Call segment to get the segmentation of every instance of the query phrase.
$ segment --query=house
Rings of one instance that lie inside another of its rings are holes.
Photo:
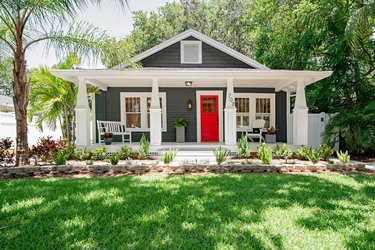
[[[79,91],[76,111],[77,119],[77,145],[83,147],[90,145],[90,112],[85,84],[90,84],[101,88],[101,93],[93,96],[93,108],[92,117],[93,121],[99,120],[123,122],[132,133],[133,142],[138,142],[143,132],[149,139],[152,147],[175,141],[175,130],[172,126],[172,120],[183,115],[189,122],[186,132],[186,142],[215,142],[230,146],[235,146],[239,135],[247,129],[251,129],[252,120],[265,119],[265,127],[277,127],[277,141],[299,145],[308,145],[308,109],[306,105],[305,87],[331,75],[332,71],[315,71],[273,70],[226,46],[194,30],[190,29],[134,57],[130,63],[139,63],[144,67],[135,69],[123,64],[111,69],[99,70],[95,69],[81,70],[56,70],[50,71],[55,75],[79,85]],[[290,124],[290,97],[295,94],[295,107],[293,113],[293,135],[289,136],[294,141],[287,141]],[[95,128],[93,134],[95,143],[98,142]]]

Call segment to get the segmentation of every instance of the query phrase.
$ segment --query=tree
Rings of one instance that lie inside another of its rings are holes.
[[[37,114],[36,126],[42,131],[44,125],[55,131],[57,125],[57,121],[59,121],[63,137],[64,137],[70,146],[75,142],[75,114],[74,110],[76,106],[78,92],[78,88],[76,84],[64,80],[51,74],[47,67],[39,67],[41,68],[31,71],[31,87],[29,101],[30,108],[28,115],[30,120]],[[79,65],[80,61],[75,54],[70,54],[67,59],[54,66],[53,69],[72,69],[75,65]],[[98,93],[100,89],[90,86],[88,89],[88,93]]]
[[[6,47],[13,55],[13,98],[15,109],[17,131],[16,152],[16,165],[22,166],[28,164],[27,113],[30,83],[27,73],[25,54],[32,46],[39,42],[43,41],[47,41],[47,48],[53,45],[59,55],[73,51],[79,55],[92,56],[98,56],[102,50],[102,44],[107,38],[106,32],[101,32],[91,25],[85,22],[77,23],[73,23],[65,33],[62,25],[74,19],[78,10],[85,9],[90,2],[99,6],[102,1],[96,0],[30,0],[26,1],[14,0],[0,0],[0,49]],[[125,0],[117,0],[122,7],[128,2]]]
[[[3,58],[2,59],[0,55],[0,94],[3,95],[11,95],[11,91],[12,73],[12,58],[8,56]]]

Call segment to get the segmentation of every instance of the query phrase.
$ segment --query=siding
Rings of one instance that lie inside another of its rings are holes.
[[[181,64],[180,59],[180,41],[140,61],[143,67],[162,67],[185,68],[254,68],[249,65],[209,45],[203,42],[202,43],[202,64]],[[198,40],[193,37],[190,37],[184,40]]]
[[[196,99],[196,91],[203,90],[223,90],[223,106],[225,106],[226,88],[160,88],[159,92],[166,92],[167,104],[167,131],[162,133],[162,142],[175,142],[175,130],[172,126],[172,123],[175,118],[182,115],[189,121],[189,125],[186,131],[186,142],[197,142]],[[144,87],[140,88],[129,88],[125,87],[113,88],[110,87],[106,92],[102,91],[101,94],[96,94],[96,101],[95,105],[96,109],[96,118],[99,120],[107,120],[120,121],[121,119],[120,106],[120,92],[151,92],[151,88]],[[277,141],[286,142],[286,137],[286,92],[276,92],[276,127],[279,129],[277,137]],[[233,90],[237,93],[274,93],[274,89],[270,88],[236,88]],[[143,133],[143,132],[133,132],[133,141],[139,141]],[[190,98],[194,106],[191,111],[187,109],[187,103]],[[113,141],[121,141],[121,139],[118,135]],[[149,139],[149,132],[144,132],[145,136]],[[223,131],[223,135],[225,135],[225,131]],[[241,136],[239,132],[237,136]]]

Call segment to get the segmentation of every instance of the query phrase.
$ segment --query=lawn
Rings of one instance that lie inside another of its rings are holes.
[[[256,174],[246,175],[224,174],[226,175],[149,176],[85,179],[25,179],[0,181],[0,249],[33,249],[83,248],[180,249],[213,248],[222,249],[375,249],[375,177],[363,175],[278,175]]]

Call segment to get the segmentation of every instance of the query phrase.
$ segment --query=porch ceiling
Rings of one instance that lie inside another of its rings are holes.
[[[81,77],[89,83],[104,90],[108,87],[151,87],[153,77],[157,78],[159,87],[185,87],[185,80],[193,80],[193,87],[227,87],[227,79],[233,79],[234,83],[234,87],[251,87],[274,88],[278,91],[285,90],[292,92],[296,91],[296,84],[298,80],[303,80],[306,86],[327,77],[331,75],[333,71],[300,71],[278,70],[221,69],[149,69],[144,68],[140,69],[129,69],[120,71],[116,70],[54,70],[50,72],[55,75],[69,81],[77,83]]]

